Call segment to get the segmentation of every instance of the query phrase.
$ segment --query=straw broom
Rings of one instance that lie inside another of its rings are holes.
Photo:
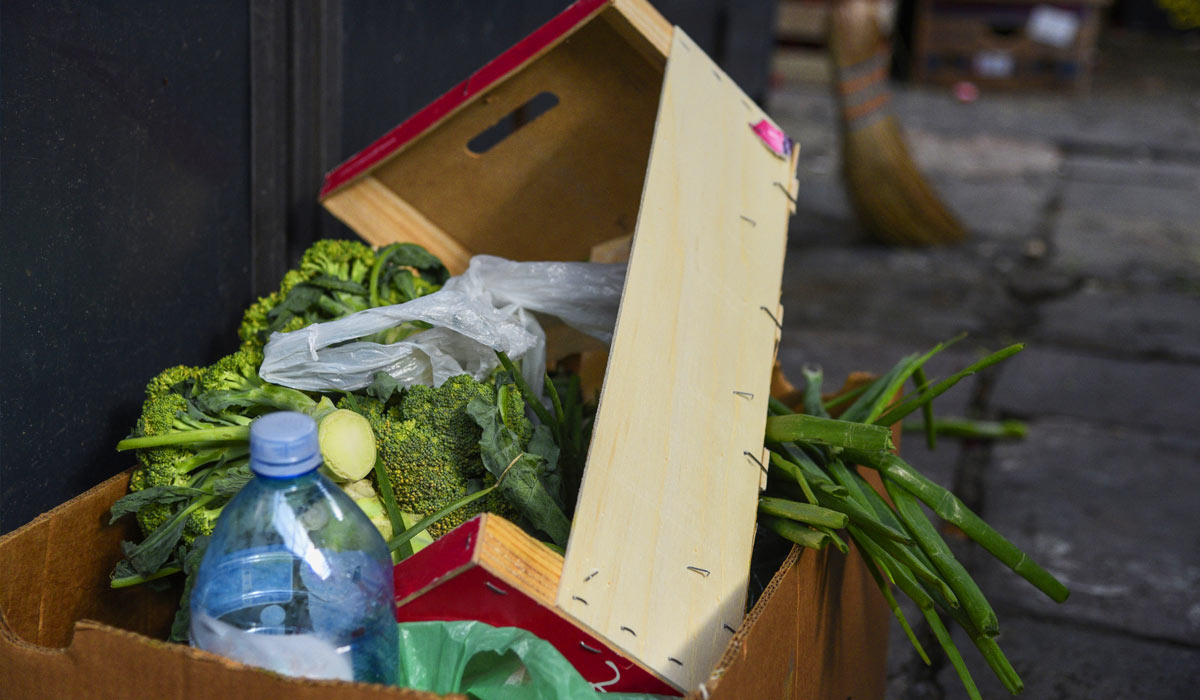
[[[888,109],[891,95],[886,83],[891,50],[879,27],[873,0],[832,0],[830,16],[829,46],[834,68],[834,87],[839,109],[843,175],[851,203],[862,224],[872,236],[883,242],[904,245],[930,245],[954,243],[965,238],[965,230],[917,169],[906,145],[898,122]]]

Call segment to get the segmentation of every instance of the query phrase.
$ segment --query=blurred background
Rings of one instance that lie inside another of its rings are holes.
[[[926,182],[963,229],[959,240],[931,246],[900,245],[866,224],[842,173],[861,172],[875,136],[860,134],[858,155],[846,156],[848,124],[835,96],[847,80],[832,60],[828,3],[811,0],[662,0],[653,4],[715,58],[801,145],[799,202],[791,227],[783,302],[787,311],[780,359],[794,378],[806,362],[820,364],[832,384],[853,370],[883,371],[901,356],[963,331],[970,334],[941,360],[949,368],[1011,341],[1028,343],[1018,358],[946,396],[944,411],[979,418],[1018,418],[1031,426],[1023,441],[943,443],[932,453],[915,436],[903,445],[910,461],[949,487],[1072,587],[1066,605],[1048,604],[964,545],[960,552],[1011,633],[1002,642],[1034,698],[1191,697],[1200,682],[1200,523],[1192,504],[1200,493],[1200,441],[1194,429],[1200,397],[1200,2],[1196,0],[906,0],[871,4],[868,30],[887,46],[882,105],[910,162],[855,186],[859,201],[898,178]],[[208,363],[234,349],[240,313],[319,237],[352,235],[315,203],[321,176],[560,11],[566,0],[407,2],[57,2],[4,0],[0,16],[0,533],[9,531],[129,466],[112,448],[135,422],[146,380],[167,365]],[[958,698],[963,691],[944,660],[925,667],[899,638],[889,658],[890,698]],[[1002,694],[984,667],[971,661],[986,697]]]

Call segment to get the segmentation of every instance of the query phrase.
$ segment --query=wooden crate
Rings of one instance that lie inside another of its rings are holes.
[[[581,260],[596,248],[629,246],[628,270],[572,533],[557,576],[538,603],[690,698],[869,698],[883,695],[887,608],[855,556],[794,550],[749,616],[744,611],[758,490],[764,485],[763,429],[782,312],[779,301],[788,218],[794,203],[796,153],[776,154],[751,127],[771,120],[686,36],[641,0],[581,0],[329,175],[320,197],[327,208],[372,244],[418,241],[460,273],[474,254],[494,254],[518,260]],[[145,695],[208,698],[242,687],[306,697],[312,687],[328,691],[327,697],[431,697],[422,693],[278,678],[185,647],[151,641],[165,632],[170,610],[152,592],[105,592],[120,535],[99,520],[128,484],[125,474],[0,540],[0,674],[21,680],[22,697],[63,697],[101,677],[96,696]],[[81,546],[90,551],[84,566],[68,574],[53,568]]]
[[[779,332],[779,293],[794,172],[794,153],[778,155],[752,129],[768,117],[680,29],[670,27],[647,4],[584,2],[492,63],[330,175],[321,199],[327,208],[373,244],[405,240],[420,242],[459,272],[472,254],[494,254],[517,259],[584,260],[595,246],[633,234],[628,272],[572,531],[555,602],[560,613],[678,689],[691,689],[705,681],[743,615],[764,454],[762,440],[772,361]]]
[[[1108,0],[1069,0],[1065,2],[1041,3],[1031,0],[918,0],[914,26],[912,74],[917,81],[946,85],[965,80],[974,82],[982,87],[1008,90],[1065,88],[1080,92],[1087,90],[1094,62],[1102,9]],[[1061,46],[1049,45],[1030,35],[1030,18],[1039,6],[1063,13],[1077,28],[1068,44]]]

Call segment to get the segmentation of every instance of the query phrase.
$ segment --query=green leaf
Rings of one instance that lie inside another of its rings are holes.
[[[412,524],[407,522],[400,510],[396,501],[394,490],[383,459],[378,454],[373,470],[380,499],[384,506],[391,528],[392,534],[397,534]],[[400,553],[405,556],[413,553],[416,550],[410,547],[405,551]]]
[[[417,244],[411,243],[399,243],[390,245],[388,263],[401,268],[408,267],[415,268],[427,279],[438,284],[444,283],[449,277],[449,271],[439,259]]]
[[[186,577],[179,607],[174,618],[168,641],[185,643],[189,640],[190,617],[190,598],[196,574],[207,548],[210,538],[206,536],[198,536],[193,542],[191,547],[183,556],[183,564],[182,569]]]
[[[814,526],[821,526],[837,529],[844,528],[848,521],[848,515],[808,503],[801,503],[775,497],[763,496],[759,500],[758,512],[774,516],[785,518]]]
[[[394,397],[399,398],[403,388],[401,384],[393,377],[389,374],[383,371],[377,371],[373,376],[371,384],[367,386],[365,392],[369,395],[385,403],[389,401]]]
[[[308,283],[318,288],[330,291],[334,291],[343,292],[365,297],[367,294],[367,288],[361,284],[329,275],[319,275],[307,281]]]
[[[570,522],[541,481],[545,461],[543,457],[522,451],[515,434],[503,424],[498,407],[480,398],[476,398],[467,406],[467,412],[484,431],[480,443],[482,460],[487,470],[499,479],[504,475],[500,488],[507,500],[518,509],[531,525],[545,533],[556,544],[565,547],[569,533]]]
[[[542,458],[543,462],[541,469],[542,481],[548,491],[555,499],[559,506],[563,508],[563,483],[562,472],[558,467],[560,451],[549,428],[544,425],[539,425],[535,428],[525,451],[528,453]]]
[[[268,311],[267,316],[270,322],[266,330],[268,335],[272,332],[277,331],[287,324],[292,317],[303,314],[317,303],[324,293],[320,288],[306,284],[298,284],[292,288],[284,299]]]
[[[828,535],[791,520],[762,514],[759,519],[770,529],[791,542],[808,548],[820,550],[830,541]]]
[[[422,519],[414,525],[410,526],[403,532],[388,541],[388,547],[391,552],[403,554],[410,550],[404,546],[412,540],[418,537],[434,524],[451,513],[481,498],[485,497],[498,487],[501,481],[491,486],[469,494],[447,505],[430,515]]]
[[[180,540],[186,522],[186,518],[172,518],[155,530],[139,544],[122,540],[121,547],[125,558],[124,562],[130,571],[141,576],[149,576],[159,569],[167,560]]]
[[[1015,344],[989,355],[958,372],[940,381],[914,396],[892,407],[884,414],[873,420],[876,425],[888,426],[903,419],[949,389],[962,379],[997,364],[1021,351],[1025,347],[1021,344]]]
[[[185,508],[178,512],[148,535],[141,543],[122,542],[121,546],[128,566],[134,572],[142,576],[150,576],[159,570],[171,556],[180,540],[189,515],[197,509],[206,506],[215,496],[206,495],[195,499]]]
[[[428,534],[427,530],[422,529],[407,543],[410,548],[412,553],[419,551],[433,542],[432,536]],[[400,512],[400,517],[402,524],[402,530],[396,530],[399,532],[415,526],[421,521],[421,517],[417,514],[404,512]]]
[[[393,276],[392,285],[402,294],[405,299],[410,300],[415,299],[418,295],[416,287],[413,281],[413,275],[405,273]]]
[[[124,496],[114,503],[110,511],[110,524],[127,514],[139,512],[145,506],[157,503],[171,505],[182,502],[197,496],[205,495],[204,491],[183,486],[160,485],[146,488],[140,491],[132,492]]]
[[[237,493],[254,477],[248,463],[243,463],[235,467],[231,468],[213,482],[212,493],[219,497],[231,497]]]

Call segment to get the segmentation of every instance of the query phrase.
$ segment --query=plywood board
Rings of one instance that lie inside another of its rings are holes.
[[[768,392],[775,344],[793,165],[766,148],[750,128],[765,115],[678,27],[674,30],[623,298],[557,600],[559,607],[684,690],[705,680],[743,616],[758,493]]]

